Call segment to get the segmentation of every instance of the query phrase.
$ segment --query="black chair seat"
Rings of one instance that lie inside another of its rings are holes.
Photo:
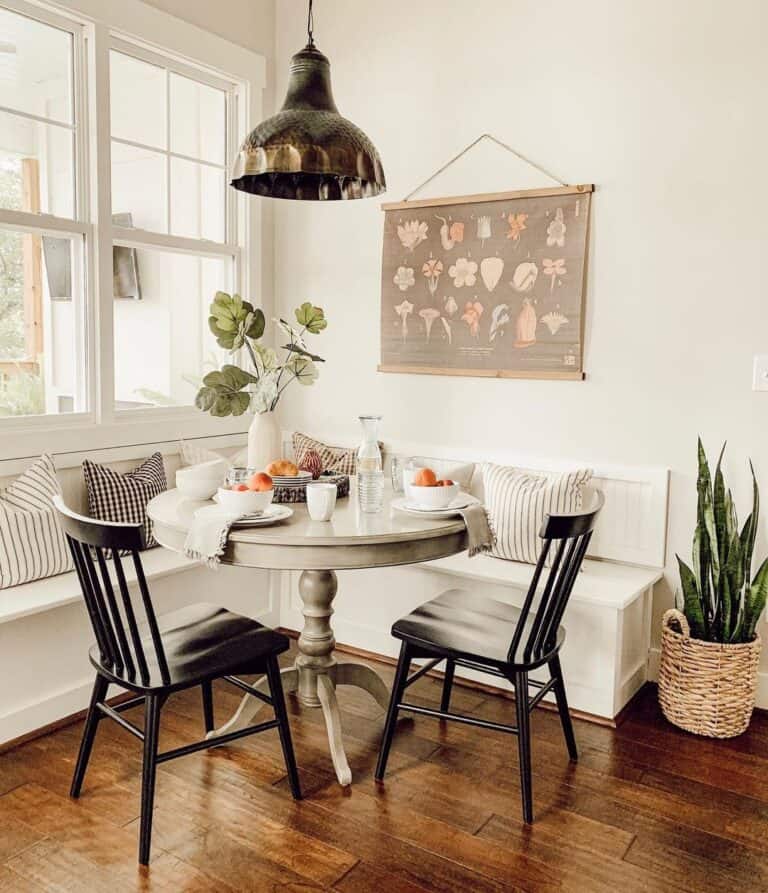
[[[147,685],[123,668],[122,671],[102,660],[99,647],[95,645],[90,649],[89,656],[94,667],[114,682],[137,692],[147,692],[162,688],[166,693],[195,685],[207,679],[233,675],[266,673],[266,659],[280,654],[289,649],[289,641],[287,637],[264,626],[256,621],[212,604],[199,603],[158,617],[158,624],[169,671],[170,681],[163,681],[150,637],[142,639],[145,648],[149,678]]]
[[[375,774],[376,781],[383,781],[399,711],[403,711],[517,735],[518,740],[523,818],[527,824],[533,821],[530,712],[551,692],[555,697],[570,758],[576,761],[578,753],[568,706],[559,653],[566,637],[561,621],[605,499],[598,491],[588,511],[546,515],[539,532],[541,549],[521,610],[491,598],[458,589],[448,590],[394,623],[392,633],[402,644]],[[450,701],[456,665],[508,680],[514,688],[516,725],[511,725],[450,711]],[[445,670],[440,710],[403,700],[406,689],[444,660]],[[549,669],[550,681],[530,678],[529,673],[545,666]],[[428,658],[422,666],[409,676],[412,659]]]
[[[420,606],[410,614],[398,620],[392,628],[392,635],[430,653],[448,655],[452,658],[467,659],[491,666],[514,669],[517,665],[508,663],[509,646],[520,620],[520,609],[493,599],[459,589],[451,589]],[[559,626],[554,647],[535,661],[524,664],[529,669],[546,664],[558,652],[565,639],[565,630]],[[535,618],[529,615],[525,622],[522,639],[526,641]]]
[[[209,603],[200,603],[157,617],[139,554],[147,547],[142,522],[109,522],[82,516],[68,508],[59,495],[53,503],[71,552],[96,643],[88,653],[96,675],[70,792],[74,799],[80,795],[98,726],[106,716],[143,743],[142,782],[139,839],[139,863],[149,864],[157,766],[161,763],[275,728],[279,734],[291,793],[296,800],[302,797],[277,657],[289,648],[289,639],[255,621]],[[213,682],[220,679],[272,706],[274,718],[165,751],[159,752],[159,734],[162,709],[171,692],[200,687],[205,733],[214,731]],[[240,678],[242,674],[266,675],[269,695]],[[136,571],[136,591],[130,592],[122,559],[129,557]],[[135,695],[110,705],[107,696],[111,684]],[[142,705],[143,729],[124,717],[125,712]]]

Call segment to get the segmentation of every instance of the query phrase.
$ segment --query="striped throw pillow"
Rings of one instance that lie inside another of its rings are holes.
[[[356,466],[357,448],[351,448],[331,446],[299,432],[294,432],[292,436],[292,442],[295,460],[296,464],[301,467],[307,452],[312,451],[318,453],[323,464],[323,471],[352,475],[356,474]]]
[[[7,487],[0,497],[0,590],[39,579],[64,573],[73,570],[72,558],[52,504],[53,497],[61,493],[52,458],[44,454]]]
[[[158,545],[152,536],[151,522],[147,514],[147,505],[152,498],[168,489],[163,460],[160,452],[156,452],[138,467],[126,473],[121,473],[87,459],[83,461],[83,470],[88,496],[89,510],[92,517],[102,520],[117,522],[139,523],[143,525],[147,548]]]
[[[592,477],[592,469],[580,469],[560,474],[538,473],[487,463],[482,468],[486,507],[496,534],[496,544],[491,553],[497,557],[532,564],[537,562],[542,544],[539,534],[545,515],[576,512],[582,508],[584,489]]]

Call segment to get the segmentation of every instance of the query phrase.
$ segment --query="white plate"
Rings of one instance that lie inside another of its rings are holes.
[[[445,519],[458,516],[463,509],[476,504],[480,504],[480,500],[469,494],[462,493],[447,507],[443,509],[426,509],[418,507],[411,503],[404,497],[397,498],[391,501],[391,506],[398,511],[415,516],[426,517],[433,519]]]
[[[302,484],[312,479],[311,473],[307,472],[301,472],[297,475],[293,476],[284,476],[276,475],[272,476],[273,483],[281,485],[298,484]]]
[[[293,510],[285,505],[277,504],[272,504],[262,512],[240,518],[232,523],[231,527],[245,527],[268,526],[278,523],[287,519],[293,515]],[[225,518],[228,514],[219,505],[215,506],[207,506],[200,509],[194,514],[201,512],[208,514],[215,513]]]
[[[232,527],[245,527],[268,526],[286,520],[294,514],[293,509],[281,504],[271,504],[261,515],[246,517],[241,519],[233,523]]]

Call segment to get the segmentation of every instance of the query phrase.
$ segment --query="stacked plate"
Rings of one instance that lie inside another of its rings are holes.
[[[273,482],[276,487],[292,489],[295,488],[305,487],[308,483],[312,481],[312,475],[310,472],[300,471],[296,476],[286,476],[272,475]]]

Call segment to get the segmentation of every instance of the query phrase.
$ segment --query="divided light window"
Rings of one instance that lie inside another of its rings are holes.
[[[22,0],[0,0],[0,428],[27,424],[3,418],[81,413],[101,424],[127,417],[127,413],[173,407],[190,412],[201,378],[222,359],[207,325],[207,308],[216,290],[239,291],[245,288],[237,196],[227,185],[227,167],[236,150],[238,86],[195,66],[98,30],[96,39],[110,63],[102,68],[104,83],[88,83],[87,28]],[[96,220],[91,214],[106,187],[112,198],[111,212]],[[112,251],[112,293],[105,295],[106,270],[96,262]],[[86,119],[87,108],[109,117],[108,138],[104,121]],[[87,95],[109,96],[109,102],[86,103]],[[105,134],[106,145],[93,143],[94,134]],[[102,171],[102,182],[95,182],[95,169]],[[108,155],[110,164],[97,164]]]
[[[83,187],[78,176],[79,90],[75,74],[75,46],[74,33],[0,7],[0,418],[10,416],[82,412],[88,409],[84,307],[86,302],[85,250],[86,227],[79,221]]]
[[[227,123],[232,118],[233,95],[225,86],[178,67],[157,56],[116,42],[110,54],[112,213],[117,235],[114,256],[115,289],[114,330],[115,409],[121,410],[162,406],[190,406],[206,372],[218,365],[222,358],[207,325],[207,307],[216,290],[230,291],[239,287],[239,252],[235,238],[234,192],[227,188],[226,166],[230,151]],[[139,237],[131,229],[141,230]]]

